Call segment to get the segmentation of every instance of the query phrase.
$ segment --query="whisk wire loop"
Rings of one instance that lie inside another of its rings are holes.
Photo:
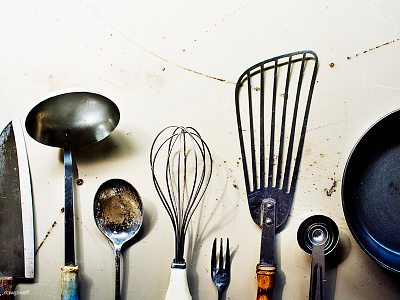
[[[175,235],[175,256],[174,263],[185,263],[183,258],[185,238],[190,220],[203,197],[210,180],[212,171],[212,160],[210,150],[197,131],[193,127],[169,126],[161,131],[156,137],[152,145],[150,153],[150,161],[153,180],[155,186],[158,194],[172,222]],[[158,181],[162,178],[164,178],[165,187]],[[173,132],[168,135],[171,130]],[[164,159],[164,163],[160,162]]]

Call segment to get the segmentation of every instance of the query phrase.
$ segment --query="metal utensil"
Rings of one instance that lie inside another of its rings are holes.
[[[400,228],[399,224],[400,208],[400,196],[399,192],[400,182],[400,136],[394,133],[400,125],[400,109],[386,115],[370,126],[355,145],[347,162],[342,182],[342,204],[347,223],[352,234],[359,245],[376,263],[393,272],[400,273]]]
[[[65,186],[65,264],[62,268],[62,299],[78,299],[78,267],[75,263],[74,236],[73,197],[72,148],[76,148],[95,143],[105,138],[114,130],[118,123],[120,115],[117,106],[109,99],[105,97],[94,93],[84,92],[72,92],[50,97],[36,105],[29,113],[26,119],[25,125],[28,133],[32,138],[41,143],[50,146],[64,148]]]
[[[162,130],[156,137],[152,145],[150,153],[150,162],[153,180],[157,192],[172,222],[175,234],[175,257],[171,266],[171,275],[170,282],[165,299],[191,299],[187,281],[186,270],[186,263],[184,257],[185,236],[192,215],[202,199],[211,177],[212,167],[211,151],[195,129],[175,126],[171,126]]]
[[[1,299],[11,299],[15,285],[14,278],[34,278],[34,238],[32,197],[31,180],[28,160],[22,127],[19,119],[14,119],[4,128],[0,135],[0,248],[0,293]]]
[[[325,266],[325,255],[330,253],[337,245],[339,238],[339,231],[335,222],[327,216],[321,215],[314,215],[303,221],[298,229],[297,236],[298,243],[305,253],[312,255],[311,274],[309,297],[310,300],[320,300],[324,299]]]
[[[274,278],[276,271],[274,260],[274,248],[275,230],[284,224],[288,216],[292,203],[300,165],[312,95],[316,79],[318,59],[316,54],[311,51],[300,51],[283,55],[263,61],[249,68],[240,76],[236,85],[235,94],[236,112],[244,175],[250,213],[255,223],[262,228],[260,261],[256,268],[258,286],[257,299],[272,299],[273,293]],[[269,104],[265,99],[268,95],[273,99]],[[269,134],[269,140],[264,137]]]
[[[221,300],[223,293],[226,289],[229,284],[230,280],[230,258],[229,241],[229,237],[227,240],[225,260],[225,268],[223,267],[223,263],[224,259],[223,256],[223,252],[222,239],[221,239],[219,255],[219,262],[217,268],[217,252],[216,239],[214,239],[212,251],[211,264],[211,276],[212,280],[216,287],[218,292],[218,300]]]
[[[121,179],[112,179],[103,183],[98,189],[95,196],[93,208],[94,212],[94,218],[97,226],[102,233],[113,243],[115,252],[115,266],[116,270],[115,291],[115,299],[121,299],[120,288],[120,257],[121,249],[125,242],[133,238],[137,233],[142,225],[143,217],[143,211],[142,202],[139,194],[135,188],[129,183]]]

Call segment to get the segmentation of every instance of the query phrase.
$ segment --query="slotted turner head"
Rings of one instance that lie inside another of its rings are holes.
[[[318,60],[317,55],[311,51],[298,51],[263,61],[249,68],[240,76],[235,88],[235,99],[237,120],[243,167],[247,196],[251,215],[255,223],[262,227],[262,204],[263,200],[270,198],[276,201],[275,214],[275,226],[279,227],[284,224],[288,216],[292,203],[300,165],[312,95],[316,79]]]

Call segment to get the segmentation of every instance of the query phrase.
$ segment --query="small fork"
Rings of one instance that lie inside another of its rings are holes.
[[[230,268],[231,264],[230,259],[229,242],[229,238],[227,238],[227,242],[225,260],[225,268],[223,268],[223,254],[222,237],[221,240],[219,259],[219,263],[217,268],[216,244],[216,239],[215,237],[213,244],[211,262],[211,276],[212,280],[216,287],[218,292],[218,300],[222,300],[222,295],[225,290],[229,284],[230,280]]]

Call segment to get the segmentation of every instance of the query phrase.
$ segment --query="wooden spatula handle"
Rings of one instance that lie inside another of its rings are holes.
[[[276,266],[269,266],[257,265],[256,269],[257,275],[258,290],[257,291],[257,300],[272,300],[273,298],[273,289],[275,278],[276,270]]]

